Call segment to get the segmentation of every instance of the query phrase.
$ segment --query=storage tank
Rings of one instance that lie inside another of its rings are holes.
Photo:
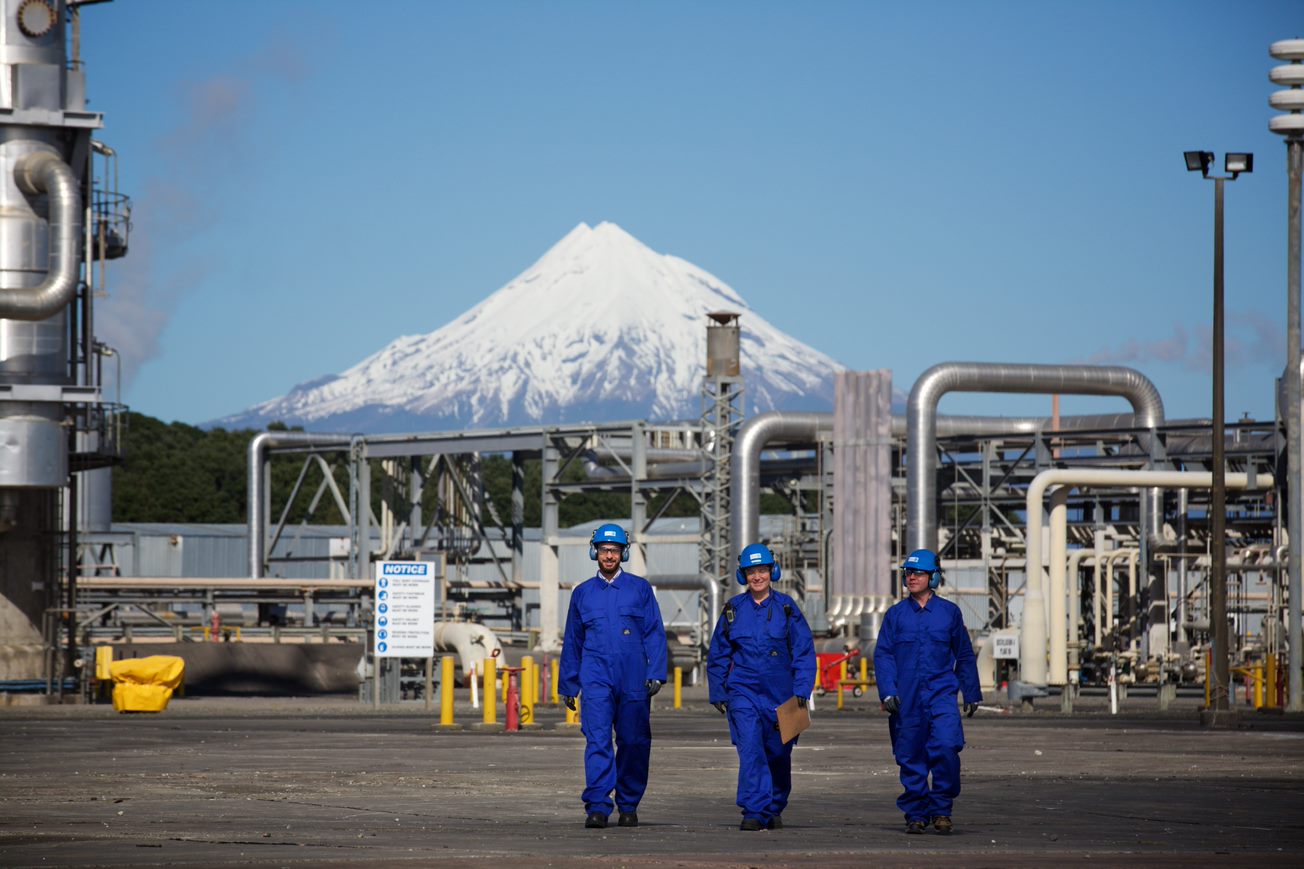
[[[0,203],[0,684],[44,676],[42,624],[50,607],[71,602],[71,594],[60,598],[62,575],[75,560],[75,548],[61,548],[61,542],[76,538],[75,510],[69,509],[70,449],[96,414],[100,394],[88,360],[92,343],[89,292],[80,293],[87,238],[83,231],[84,206],[91,190],[87,172],[92,160],[92,131],[101,125],[100,115],[86,112],[84,78],[78,59],[67,57],[68,23],[79,12],[61,0],[0,0]],[[68,649],[72,651],[72,619],[52,619],[51,624],[68,625]]]

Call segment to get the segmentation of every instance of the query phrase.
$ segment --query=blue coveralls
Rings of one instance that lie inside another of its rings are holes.
[[[573,589],[568,612],[559,667],[558,691],[561,696],[582,696],[581,728],[586,739],[585,762],[586,787],[582,795],[586,811],[609,815],[613,809],[611,794],[615,790],[615,805],[622,813],[635,811],[646,789],[651,746],[650,703],[646,687],[647,680],[666,681],[667,643],[660,610],[650,584],[643,578],[622,571],[609,583],[598,574]],[[616,749],[613,757],[612,736],[614,726]]]
[[[770,595],[758,605],[746,591],[730,600],[713,631],[708,658],[709,702],[727,701],[730,735],[739,757],[737,803],[745,819],[755,819],[764,824],[785,810],[791,791],[791,754],[797,740],[783,745],[777,726],[776,707],[793,697],[808,697],[814,686],[816,663],[812,634],[806,620],[790,596],[771,590]],[[728,617],[731,606],[734,616],[731,624]]]
[[[900,712],[890,715],[889,732],[904,791],[896,802],[908,821],[927,821],[936,816],[950,816],[953,802],[960,791],[960,752],[965,744],[956,694],[962,692],[966,703],[982,702],[974,652],[958,606],[934,593],[922,608],[912,597],[898,602],[888,610],[880,630],[874,654],[875,672],[880,699],[896,695],[900,701]]]

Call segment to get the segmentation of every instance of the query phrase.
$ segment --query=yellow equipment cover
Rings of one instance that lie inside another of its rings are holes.
[[[110,666],[111,676],[114,682],[113,703],[115,710],[121,712],[159,712],[165,709],[174,690],[180,686],[184,675],[184,660],[180,657],[159,655],[140,658],[113,661]]]

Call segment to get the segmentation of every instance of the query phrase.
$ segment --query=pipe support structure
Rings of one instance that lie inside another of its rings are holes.
[[[757,537],[759,524],[760,455],[769,443],[813,440],[833,432],[833,414],[768,412],[752,418],[741,427],[734,449],[731,479],[731,529],[739,550]],[[1163,420],[1163,409],[1157,391],[1151,393],[1138,385],[1138,402],[1145,409],[1133,414],[1076,415],[1060,417],[1056,428],[1051,417],[1026,417],[947,415],[933,415],[931,423],[935,436],[1022,434],[1053,430],[1064,431],[1144,427],[1151,428]],[[892,436],[897,437],[909,435],[909,415],[894,414],[892,418]]]
[[[248,552],[250,576],[255,578],[264,576],[265,564],[265,545],[267,520],[270,510],[269,476],[266,465],[269,450],[274,447],[298,447],[309,449],[348,450],[354,438],[350,435],[319,434],[300,432],[264,432],[255,436],[250,442],[247,455],[248,502],[247,519],[249,546]],[[364,580],[370,577],[357,577]]]
[[[1026,497],[1026,563],[1027,577],[1020,649],[1020,681],[1030,686],[1063,685],[1067,679],[1067,660],[1062,656],[1051,660],[1048,674],[1048,640],[1046,590],[1042,566],[1042,503],[1051,486],[1167,488],[1211,488],[1214,476],[1209,472],[1196,472],[1065,468],[1046,470],[1037,475],[1029,486]],[[1251,486],[1250,475],[1242,473],[1226,474],[1226,485],[1230,488],[1245,489]],[[1254,488],[1267,488],[1274,485],[1272,474],[1257,474],[1253,479]],[[1067,632],[1066,622],[1062,618],[1048,627],[1050,635]],[[1066,593],[1061,572],[1059,586],[1050,588],[1049,596],[1063,599]],[[1067,638],[1052,641],[1051,649],[1064,650]]]

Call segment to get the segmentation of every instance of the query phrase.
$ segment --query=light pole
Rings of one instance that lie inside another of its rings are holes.
[[[1213,666],[1211,700],[1215,710],[1228,710],[1229,660],[1225,569],[1225,461],[1223,312],[1224,308],[1224,182],[1253,171],[1253,154],[1228,152],[1223,162],[1226,175],[1212,177],[1215,185],[1214,240],[1214,266],[1212,352],[1212,486],[1210,514],[1211,526],[1210,617],[1213,636],[1212,662]],[[1209,170],[1214,160],[1214,153],[1205,151],[1184,151],[1187,170],[1201,172],[1203,178],[1210,179]]]
[[[1287,390],[1286,426],[1287,430],[1288,541],[1289,545],[1288,711],[1304,711],[1304,695],[1301,674],[1304,634],[1301,630],[1301,569],[1304,564],[1304,499],[1301,492],[1301,357],[1300,349],[1301,165],[1304,155],[1304,64],[1304,39],[1291,39],[1272,43],[1269,54],[1287,62],[1272,69],[1269,75],[1271,81],[1286,88],[1273,93],[1269,100],[1271,107],[1287,113],[1272,117],[1269,129],[1284,136],[1287,145],[1288,191],[1288,263],[1287,364],[1285,373]]]

